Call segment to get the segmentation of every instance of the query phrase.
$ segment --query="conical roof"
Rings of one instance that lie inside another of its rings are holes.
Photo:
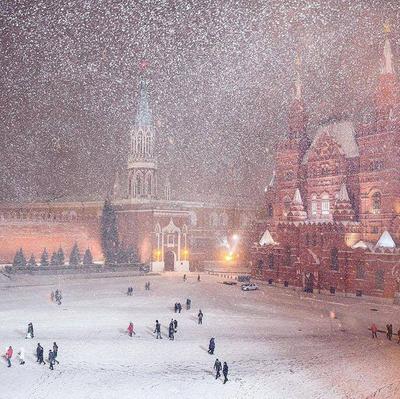
[[[342,184],[340,188],[338,200],[342,202],[350,202],[350,199],[348,193],[347,188],[345,184],[346,183],[342,183]]]
[[[271,234],[268,229],[266,229],[261,238],[259,242],[260,245],[275,245],[276,243],[273,239]]]
[[[377,248],[396,248],[396,245],[393,239],[390,234],[386,229],[382,234],[378,241],[376,245]]]
[[[297,205],[303,205],[303,203],[300,192],[298,188],[296,188],[294,196],[292,202],[292,204]]]

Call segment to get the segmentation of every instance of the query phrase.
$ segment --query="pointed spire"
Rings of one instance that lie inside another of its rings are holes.
[[[301,197],[300,190],[296,188],[292,202],[290,208],[287,218],[291,221],[303,221],[307,219],[307,214],[304,209],[303,202]]]
[[[300,191],[297,187],[292,201],[292,204],[297,205],[302,205],[303,207],[303,202],[301,196]]]
[[[340,188],[338,200],[344,202],[350,202],[350,200],[347,189],[345,182],[344,184],[343,182]]]
[[[382,234],[378,241],[376,245],[377,248],[396,248],[396,245],[393,239],[390,234],[386,229]]]
[[[272,236],[268,229],[263,233],[263,234],[259,242],[260,246],[267,245],[275,245],[276,243],[272,237]]]
[[[139,100],[135,122],[136,126],[143,127],[148,126],[152,124],[152,115],[151,110],[149,105],[148,94],[148,86],[145,69],[146,69],[146,64],[142,63],[142,68],[140,86]]]
[[[274,169],[272,175],[272,176],[270,181],[268,187],[273,187],[275,183],[276,175],[276,173]]]

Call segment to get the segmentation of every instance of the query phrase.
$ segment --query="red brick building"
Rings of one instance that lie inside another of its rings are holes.
[[[130,131],[126,169],[117,174],[113,189],[113,204],[116,210],[119,228],[119,239],[127,246],[131,245],[136,248],[141,261],[151,264],[154,271],[173,270],[188,271],[190,264],[198,268],[206,262],[221,261],[227,249],[224,243],[234,234],[239,234],[244,243],[255,215],[254,207],[244,205],[238,206],[235,198],[212,201],[189,201],[173,199],[171,195],[171,186],[167,177],[163,182],[159,177],[158,163],[155,154],[156,134],[148,97],[146,80],[142,78],[138,107],[135,120]],[[82,251],[89,247],[96,262],[103,259],[100,242],[100,223],[104,199],[100,198],[93,201],[55,201],[31,203],[0,203],[0,263],[11,263],[18,248],[22,248],[28,258],[32,253],[38,262],[44,247],[50,254],[61,247],[68,256],[75,241]],[[239,246],[235,246],[235,256],[240,252]]]
[[[311,142],[307,133],[307,115],[301,91],[301,82],[297,74],[295,95],[288,116],[288,133],[279,145],[276,154],[276,172],[266,190],[266,221],[259,232],[258,241],[252,248],[252,262],[253,274],[274,284],[299,287],[307,291],[319,290],[357,295],[370,295],[384,297],[394,297],[399,292],[400,262],[400,203],[400,103],[398,78],[393,68],[390,42],[387,36],[384,45],[382,67],[376,89],[375,102],[375,117],[373,122],[356,127],[349,121],[330,122],[319,127]]]

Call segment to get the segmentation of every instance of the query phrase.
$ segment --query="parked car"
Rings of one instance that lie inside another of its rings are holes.
[[[241,287],[242,290],[245,291],[249,291],[258,290],[258,286],[257,285],[253,283],[248,283],[250,284],[243,284]]]
[[[237,285],[237,282],[235,281],[223,281],[223,284],[228,285]]]

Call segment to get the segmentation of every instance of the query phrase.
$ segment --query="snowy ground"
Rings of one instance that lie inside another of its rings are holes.
[[[113,399],[126,398],[297,398],[400,398],[400,345],[386,340],[382,334],[376,342],[371,339],[367,328],[373,320],[381,328],[389,321],[393,323],[395,332],[399,327],[400,317],[398,307],[351,299],[302,297],[288,290],[264,286],[257,292],[241,292],[238,286],[226,286],[218,283],[221,279],[204,276],[199,284],[193,275],[185,284],[179,274],[148,277],[151,282],[151,292],[144,291],[145,277],[58,280],[54,277],[17,277],[13,282],[0,278],[0,348],[11,345],[16,349],[25,347],[27,362],[23,367],[15,361],[9,370],[4,362],[0,364],[1,398],[10,397],[14,399],[57,398]],[[60,365],[52,371],[35,363],[35,347],[39,341],[47,353],[54,340],[58,342]],[[192,309],[176,316],[179,324],[176,340],[171,343],[166,336],[166,328],[173,314],[173,304],[179,300],[183,305],[188,296],[192,299]],[[225,385],[213,378],[212,367],[216,357],[230,366],[230,381]],[[62,307],[49,302],[49,292],[59,285],[65,295]],[[164,340],[155,340],[153,333],[155,319],[159,319],[163,326]],[[36,336],[34,340],[23,339],[28,321],[34,322]],[[208,340],[216,336],[216,356],[207,354]],[[138,334],[131,339],[124,332],[131,319]],[[200,307],[205,314],[204,324],[198,327],[196,315]],[[134,297],[123,295],[128,285],[134,285]],[[338,320],[331,320],[328,313],[334,310]]]

